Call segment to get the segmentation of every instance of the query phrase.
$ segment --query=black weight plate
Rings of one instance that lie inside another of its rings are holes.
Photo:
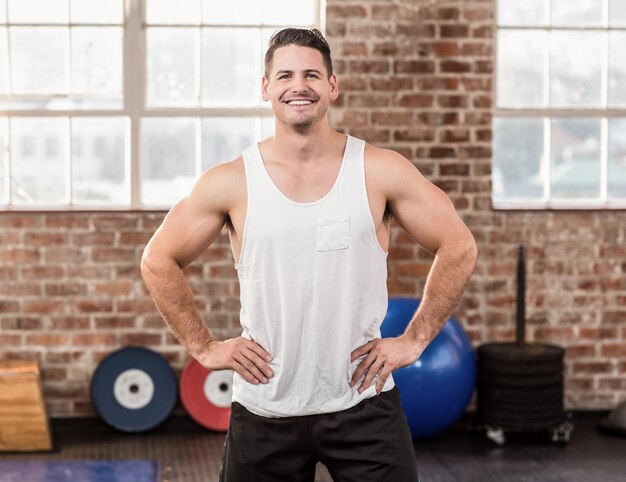
[[[563,404],[561,400],[543,401],[538,400],[529,402],[517,400],[505,400],[507,401],[497,400],[497,401],[486,399],[482,397],[478,397],[477,402],[478,406],[485,410],[494,409],[508,409],[517,412],[525,411],[532,412],[539,412],[553,410],[563,410]]]
[[[501,403],[511,402],[528,403],[561,402],[563,398],[563,392],[562,388],[546,390],[514,390],[496,389],[486,390],[479,386],[477,391],[478,399],[486,400]]]
[[[554,387],[559,386],[563,384],[563,374],[558,374],[529,377],[528,378],[519,376],[498,375],[484,374],[479,373],[477,382],[479,386],[518,387],[522,388],[543,387],[549,386]]]
[[[555,361],[562,360],[564,355],[564,349],[556,345],[542,344],[526,344],[519,346],[514,343],[489,343],[481,345],[477,349],[477,355],[479,363],[486,360],[493,361],[515,362],[527,360],[542,361]]]
[[[481,413],[481,419],[488,424],[508,426],[515,426],[519,427],[539,425],[555,425],[565,420],[565,413],[556,413],[543,416],[518,416],[501,414],[487,413]]]
[[[555,407],[548,411],[520,411],[510,410],[506,407],[501,407],[497,409],[482,410],[482,406],[480,412],[491,417],[504,418],[515,420],[540,420],[557,418],[564,415],[564,410],[560,407]]]
[[[506,387],[501,387],[488,384],[480,384],[476,386],[479,394],[491,394],[495,396],[512,397],[527,397],[531,398],[540,397],[550,397],[561,396],[564,391],[563,385],[560,385],[552,387],[530,387],[526,388]]]
[[[486,374],[525,376],[537,376],[563,373],[563,361],[551,362],[544,362],[538,363],[534,361],[528,363],[518,362],[520,363],[490,362],[484,362],[478,366],[478,372]]]
[[[92,402],[97,413],[106,423],[123,432],[141,432],[149,430],[157,426],[166,419],[173,409],[177,399],[177,382],[175,374],[166,360],[156,352],[142,347],[127,347],[113,352],[103,359],[92,376],[90,390]]]

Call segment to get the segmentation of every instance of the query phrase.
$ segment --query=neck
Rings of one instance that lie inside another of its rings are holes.
[[[333,140],[342,135],[330,128],[326,119],[322,122],[319,122],[305,130],[301,130],[276,122],[275,129],[275,133],[271,141],[271,149],[281,158],[304,162],[322,157],[334,144]]]

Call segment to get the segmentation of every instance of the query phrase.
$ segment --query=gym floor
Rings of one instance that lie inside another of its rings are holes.
[[[561,445],[550,442],[546,434],[509,437],[504,445],[498,446],[482,435],[468,432],[461,422],[444,434],[429,441],[414,443],[421,482],[481,481],[514,482],[624,481],[626,471],[626,438],[602,434],[596,429],[597,419],[587,416],[575,421],[575,429],[568,444]],[[113,431],[95,419],[83,419],[53,420],[54,449],[51,453],[28,454],[0,454],[0,460],[122,460],[149,459],[159,462],[162,482],[212,482],[217,480],[224,434],[205,431],[184,416],[175,416],[153,432],[140,435],[125,434]],[[333,481],[321,465],[314,481],[327,482]]]

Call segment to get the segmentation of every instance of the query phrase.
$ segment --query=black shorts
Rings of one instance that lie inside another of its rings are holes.
[[[275,418],[261,417],[250,412],[237,402],[233,402],[229,428],[222,455],[222,465],[219,477],[219,482],[314,482],[317,461],[324,463],[335,482],[418,482],[415,457],[411,436],[401,405],[398,390],[394,388],[368,399],[349,409],[333,413],[293,417]]]

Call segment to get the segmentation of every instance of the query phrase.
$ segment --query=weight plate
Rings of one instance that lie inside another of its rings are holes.
[[[477,349],[477,354],[479,362],[489,360],[494,362],[499,361],[521,362],[530,360],[546,362],[562,360],[564,355],[564,349],[556,345],[544,344],[526,344],[519,346],[514,343],[489,343],[481,345]]]
[[[531,401],[509,400],[494,400],[479,396],[477,399],[478,406],[487,410],[495,409],[500,410],[510,410],[516,412],[528,412],[532,413],[537,412],[542,412],[555,409],[562,410],[563,406],[562,400],[535,400]]]
[[[544,426],[550,426],[557,425],[565,420],[565,414],[555,414],[545,417],[536,417],[524,416],[520,417],[495,415],[490,413],[483,413],[481,416],[481,420],[485,423],[490,425],[518,427],[523,428],[523,427]]]
[[[229,424],[232,396],[233,370],[210,371],[203,366],[192,357],[181,374],[180,383],[181,401],[191,417],[202,426],[217,431],[227,431]]]
[[[557,387],[563,385],[563,374],[558,374],[528,377],[501,375],[495,375],[480,373],[478,375],[478,386],[518,387],[520,388]]]
[[[556,401],[561,401],[563,398],[563,391],[562,387],[536,390],[521,390],[489,387],[479,386],[477,392],[478,398],[498,402],[515,401],[523,403],[551,402]]]
[[[478,365],[478,372],[486,374],[511,375],[518,376],[523,376],[527,377],[541,375],[559,374],[563,372],[563,361],[551,362],[531,362],[525,363],[519,362],[515,363],[503,362],[484,362]]]
[[[126,347],[113,352],[103,359],[92,376],[90,389],[91,399],[95,410],[106,423],[122,432],[143,432],[156,427],[166,419],[174,408],[177,398],[177,381],[174,373],[167,361],[159,354],[146,348],[138,347]]]

